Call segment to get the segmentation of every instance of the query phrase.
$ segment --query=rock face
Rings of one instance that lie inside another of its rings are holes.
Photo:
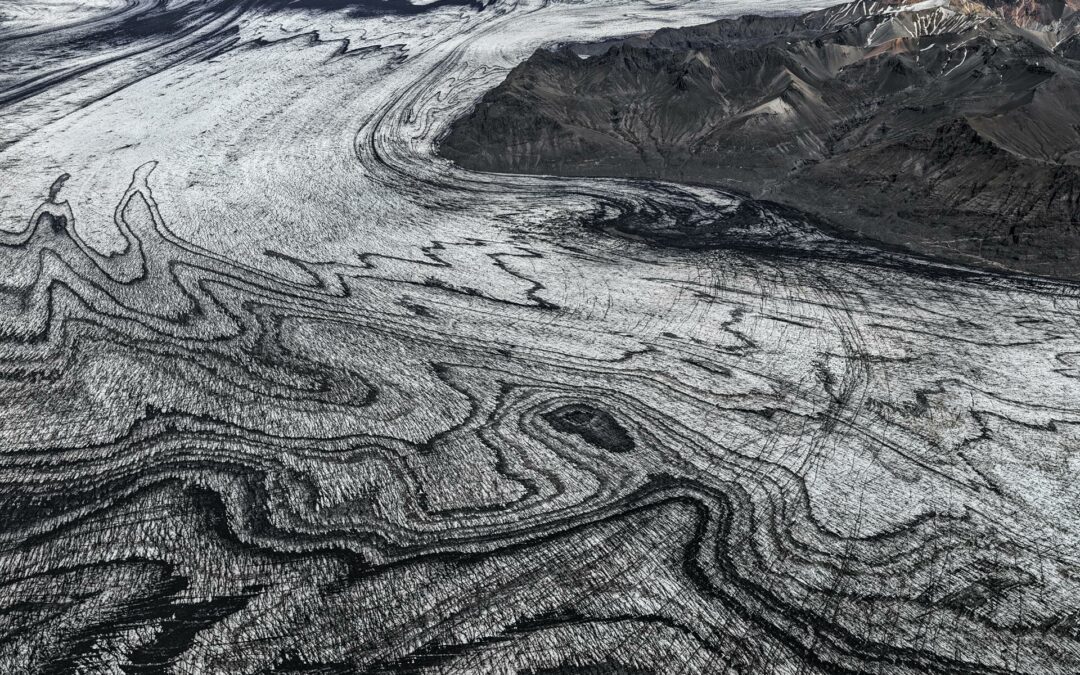
[[[719,185],[753,197],[780,201],[817,215],[845,231],[950,260],[1055,276],[1080,277],[1080,18],[1071,2],[1001,1],[986,3],[933,0],[914,4],[856,2],[795,17],[750,16],[592,45],[573,45],[534,53],[452,127],[440,146],[444,155],[469,168],[505,172],[648,177]]]

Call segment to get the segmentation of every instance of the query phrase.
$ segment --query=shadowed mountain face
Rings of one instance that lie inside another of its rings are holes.
[[[1056,276],[1079,277],[1080,251],[1080,14],[1066,2],[965,2],[934,0],[914,4],[854,3],[795,17],[750,16],[597,44],[538,51],[454,125],[440,147],[444,155],[469,168],[505,172],[651,177],[721,185],[754,197],[782,202],[815,214],[846,231],[951,260]]]

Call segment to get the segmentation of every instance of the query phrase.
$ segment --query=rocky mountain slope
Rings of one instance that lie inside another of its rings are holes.
[[[846,231],[951,260],[1057,276],[1080,277],[1080,3],[1068,2],[933,0],[915,3],[856,2],[795,17],[749,16],[596,44],[538,51],[454,125],[440,147],[444,155],[469,168],[489,171],[647,177],[715,184],[755,197],[792,205],[816,215]]]

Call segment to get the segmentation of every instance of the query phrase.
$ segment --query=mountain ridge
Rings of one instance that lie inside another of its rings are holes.
[[[1053,276],[1080,277],[1080,125],[1080,43],[1080,2],[977,3],[964,0],[870,3],[862,0],[797,16],[747,16],[587,45],[569,45],[534,53],[452,127],[440,146],[442,154],[470,169],[507,172],[644,177],[717,185],[752,197],[785,203],[827,220],[841,230],[950,260]]]

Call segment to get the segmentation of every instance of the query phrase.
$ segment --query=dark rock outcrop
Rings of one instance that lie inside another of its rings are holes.
[[[789,204],[822,218],[844,231],[951,260],[1056,276],[1080,278],[1080,16],[1068,2],[968,2],[933,0],[914,4],[857,2],[796,17],[745,17],[602,43],[538,51],[454,125],[440,147],[443,154],[464,166],[487,171],[645,177],[714,184],[754,197]]]

